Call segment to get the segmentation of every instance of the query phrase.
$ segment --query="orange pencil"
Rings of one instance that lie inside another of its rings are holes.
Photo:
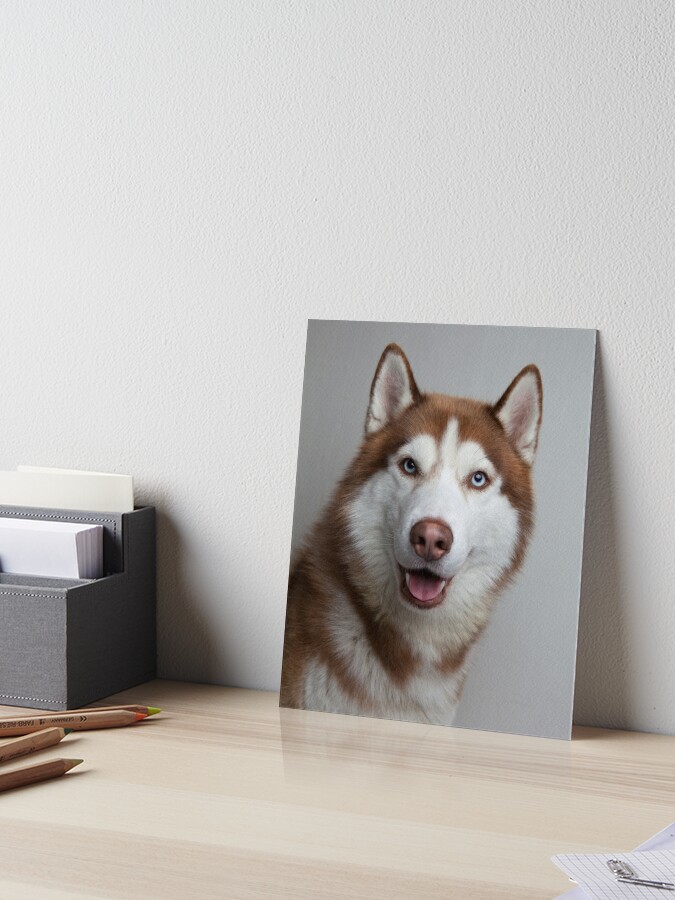
[[[79,759],[57,759],[30,766],[26,766],[9,772],[0,774],[0,791],[3,791],[56,777],[63,775],[84,760]]]
[[[67,729],[55,727],[51,727],[33,733],[11,739],[0,744],[0,764],[5,762],[53,746],[61,741],[72,729]]]
[[[122,710],[97,712],[57,714],[49,716],[25,716],[18,718],[0,720],[0,737],[10,737],[32,733],[51,726],[67,727],[73,730],[88,730],[102,728],[128,726],[147,717],[143,714]]]

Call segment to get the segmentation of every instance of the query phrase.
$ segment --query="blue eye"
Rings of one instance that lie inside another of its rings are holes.
[[[476,488],[484,488],[488,483],[488,478],[485,472],[481,471],[477,471],[472,474],[470,481],[472,486]]]
[[[418,471],[417,466],[415,462],[412,458],[408,457],[403,459],[400,463],[400,467],[405,474],[410,475],[416,475]]]

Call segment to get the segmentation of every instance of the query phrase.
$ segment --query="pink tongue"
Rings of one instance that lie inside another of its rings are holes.
[[[417,599],[424,602],[433,600],[438,596],[443,588],[444,583],[442,579],[427,575],[423,575],[419,573],[411,572],[410,574],[408,586],[411,594]]]

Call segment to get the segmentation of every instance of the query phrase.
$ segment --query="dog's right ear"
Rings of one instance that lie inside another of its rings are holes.
[[[393,342],[386,347],[379,361],[371,387],[370,400],[366,420],[366,434],[380,430],[398,414],[421,398],[408,360],[402,349]]]

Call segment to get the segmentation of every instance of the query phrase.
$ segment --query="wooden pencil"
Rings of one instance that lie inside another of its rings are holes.
[[[53,746],[61,741],[72,729],[56,727],[50,727],[33,733],[13,738],[0,744],[0,764],[19,757]]]
[[[151,716],[162,712],[162,709],[150,706],[134,704],[120,705],[80,708],[76,710],[68,710],[63,713],[73,713],[77,712],[82,713],[105,711],[114,711],[123,710],[142,713],[147,716]]]
[[[67,727],[75,731],[125,726],[130,725],[148,717],[144,714],[123,710],[118,711],[110,711],[79,713],[64,713],[47,716],[42,715],[26,716],[0,720],[0,737],[10,737],[32,733],[51,726]]]
[[[56,759],[45,762],[24,767],[0,774],[0,791],[3,791],[64,775],[64,774],[84,761],[80,759]]]
[[[128,711],[142,713],[147,717],[162,712],[160,708],[149,706],[135,704],[119,705],[93,707],[85,707],[56,711],[39,711],[40,718],[49,719],[69,715],[73,715],[85,713],[109,711]],[[16,715],[12,716],[0,716],[0,722],[16,718]],[[34,715],[38,715],[37,711]]]

